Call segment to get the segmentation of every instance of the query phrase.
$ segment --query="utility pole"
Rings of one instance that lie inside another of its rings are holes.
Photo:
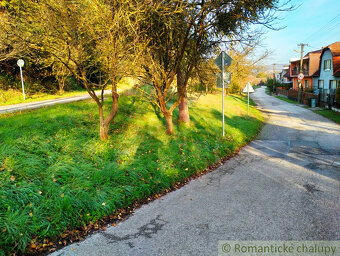
[[[276,80],[275,71],[275,66],[276,64],[274,62],[273,67],[273,79]]]
[[[304,46],[308,46],[308,44],[301,43],[297,45],[301,47],[300,54],[301,52],[300,59],[300,72],[298,73],[302,73],[304,76],[303,71],[303,58]],[[302,79],[298,79],[299,83],[298,84],[298,102],[301,103],[302,103],[302,94],[303,88],[302,83]]]

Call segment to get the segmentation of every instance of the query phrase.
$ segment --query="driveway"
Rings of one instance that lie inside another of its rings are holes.
[[[219,240],[340,240],[340,126],[308,110],[266,95],[262,87],[254,93],[253,97],[262,107],[268,118],[259,138],[242,149],[239,154],[214,171],[195,180],[178,190],[170,193],[160,199],[141,207],[129,218],[116,226],[90,236],[82,242],[70,245],[52,255],[201,255],[217,255],[217,245]]]
[[[16,104],[3,106],[0,106],[0,114],[15,112],[27,110],[32,109],[36,109],[38,108],[50,106],[58,104],[68,103],[77,101],[86,100],[91,98],[89,94],[85,94],[85,95],[76,96],[60,98],[59,99],[55,99],[40,101],[25,103]],[[105,90],[104,93],[105,95],[110,94],[111,94],[111,90]],[[96,92],[96,95],[100,96],[100,92]]]

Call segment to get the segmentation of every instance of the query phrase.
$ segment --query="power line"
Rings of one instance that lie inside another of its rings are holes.
[[[316,30],[316,31],[311,34],[304,40],[302,41],[311,41],[309,40],[316,36],[316,34],[320,33],[321,31],[321,33],[325,31],[327,27],[331,26],[334,26],[334,24],[332,25],[331,24],[335,22],[338,22],[340,18],[340,11],[339,13],[325,24],[320,28]],[[335,24],[336,26],[338,25],[336,24]]]

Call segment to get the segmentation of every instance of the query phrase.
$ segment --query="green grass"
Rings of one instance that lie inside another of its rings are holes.
[[[73,91],[68,91],[61,94],[56,93],[54,94],[42,92],[40,92],[32,94],[26,92],[26,98],[24,101],[22,91],[13,89],[5,90],[0,89],[0,106],[10,105],[14,104],[34,102],[39,101],[55,99],[67,97],[77,96],[84,95],[88,95],[87,91],[85,89]],[[122,90],[130,89],[135,81],[131,78],[127,78],[122,80],[119,84],[119,89]]]
[[[340,113],[327,109],[324,109],[320,110],[314,110],[312,111],[327,118],[333,121],[338,124],[340,124]]]
[[[267,86],[265,89],[265,93],[268,95],[272,95],[272,94]]]
[[[170,187],[175,183],[203,170],[223,157],[231,154],[253,139],[262,125],[263,119],[261,113],[252,106],[248,118],[246,99],[240,96],[231,95],[225,98],[226,104],[226,137],[222,139],[221,108],[221,95],[206,95],[190,105],[191,127],[179,125],[175,122],[175,135],[170,136],[165,133],[165,123],[159,112],[155,111],[151,105],[134,97],[121,96],[119,100],[120,108],[114,124],[110,129],[110,139],[103,142],[98,139],[98,115],[95,103],[88,101],[59,105],[19,114],[7,114],[0,117],[0,254],[8,254],[24,250],[28,242],[35,238],[41,241],[45,238],[57,239],[65,230],[79,227],[113,213],[117,209],[125,207],[141,199]],[[178,112],[174,112],[174,121],[178,116]],[[111,102],[106,102],[107,108]]]
[[[274,96],[279,99],[287,102],[290,103],[295,104],[299,104],[297,102],[281,96]]]
[[[42,93],[29,94],[25,94],[26,98],[24,101],[22,91],[18,90],[11,89],[7,90],[1,90],[0,88],[0,106],[11,105],[13,104],[26,103],[45,100],[56,99],[65,97],[69,97],[82,95],[86,95],[88,93],[84,90],[80,91],[82,90],[75,91],[65,92],[62,94],[51,94],[40,92]]]

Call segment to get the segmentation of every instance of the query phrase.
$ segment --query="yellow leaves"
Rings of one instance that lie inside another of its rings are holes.
[[[11,181],[15,181],[17,179],[12,175],[10,178]]]
[[[64,197],[64,193],[63,192],[60,196],[63,198]]]
[[[30,217],[33,217],[33,213],[31,211],[29,214]]]
[[[104,202],[103,201],[102,206],[105,206],[107,204]]]
[[[42,194],[42,191],[38,191],[39,194]]]

